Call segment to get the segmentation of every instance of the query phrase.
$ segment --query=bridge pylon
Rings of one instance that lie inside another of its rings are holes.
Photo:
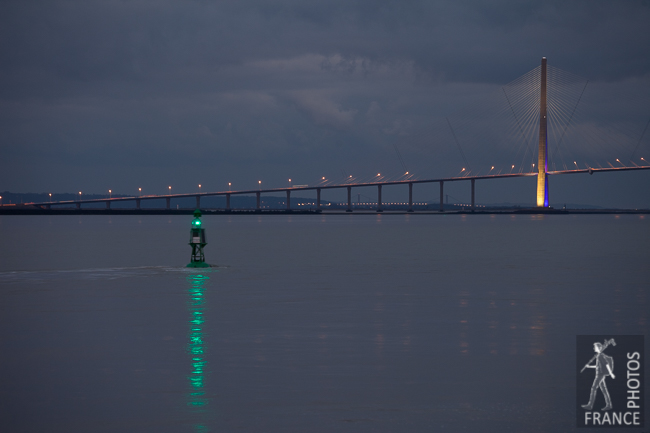
[[[540,99],[540,118],[539,139],[538,162],[537,189],[537,207],[547,208],[549,206],[548,199],[547,155],[547,60],[544,56],[541,61],[541,76]]]

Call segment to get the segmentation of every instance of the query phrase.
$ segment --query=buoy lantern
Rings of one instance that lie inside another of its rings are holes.
[[[191,223],[190,238],[189,244],[192,248],[191,261],[186,267],[209,267],[210,265],[205,263],[205,259],[203,251],[204,246],[207,245],[205,234],[205,230],[202,226],[202,223],[200,219],[201,213],[199,209],[196,209],[193,214],[194,218]]]

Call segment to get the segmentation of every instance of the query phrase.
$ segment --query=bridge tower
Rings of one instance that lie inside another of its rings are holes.
[[[538,162],[537,191],[537,207],[548,208],[548,189],[547,166],[547,60],[544,56],[541,61],[541,77],[540,100],[540,118],[539,139]]]

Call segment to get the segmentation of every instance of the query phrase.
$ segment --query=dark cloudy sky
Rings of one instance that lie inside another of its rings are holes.
[[[329,178],[403,172],[405,166],[418,177],[455,175],[463,164],[457,146],[434,125],[468,107],[490,107],[479,102],[498,94],[504,85],[538,66],[543,55],[551,65],[590,81],[584,97],[593,111],[580,112],[570,124],[598,137],[604,129],[615,135],[611,149],[599,149],[600,165],[609,157],[650,158],[650,131],[639,141],[650,114],[650,2],[641,0],[607,1],[327,1],[289,0],[267,1],[57,1],[0,1],[0,6],[0,191],[45,192],[135,193],[140,186],[147,193],[164,193],[170,184],[176,192],[193,192],[201,182],[208,191],[224,190],[230,181],[237,188],[254,188],[259,180],[269,187],[286,185],[289,177],[302,184],[313,184],[321,175]],[[552,177],[551,200],[618,206],[650,207],[650,172]],[[479,182],[478,201],[534,201],[534,182]],[[479,132],[462,137],[462,146],[474,166],[515,164],[508,152],[495,152],[491,162]],[[416,192],[420,199],[435,199],[434,186]],[[582,158],[584,149],[571,152],[569,159]],[[463,196],[466,187],[459,187],[453,194]]]

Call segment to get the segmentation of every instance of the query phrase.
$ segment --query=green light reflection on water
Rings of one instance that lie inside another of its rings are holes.
[[[208,363],[205,357],[205,346],[203,326],[204,322],[204,310],[205,306],[204,293],[204,285],[209,278],[206,274],[191,274],[186,279],[189,284],[189,299],[188,306],[190,314],[187,351],[191,356],[191,370],[188,377],[190,388],[188,393],[187,404],[194,412],[203,413],[208,402],[204,392],[205,380],[205,370]],[[203,423],[200,422],[193,425],[195,432],[207,432],[211,430]]]

